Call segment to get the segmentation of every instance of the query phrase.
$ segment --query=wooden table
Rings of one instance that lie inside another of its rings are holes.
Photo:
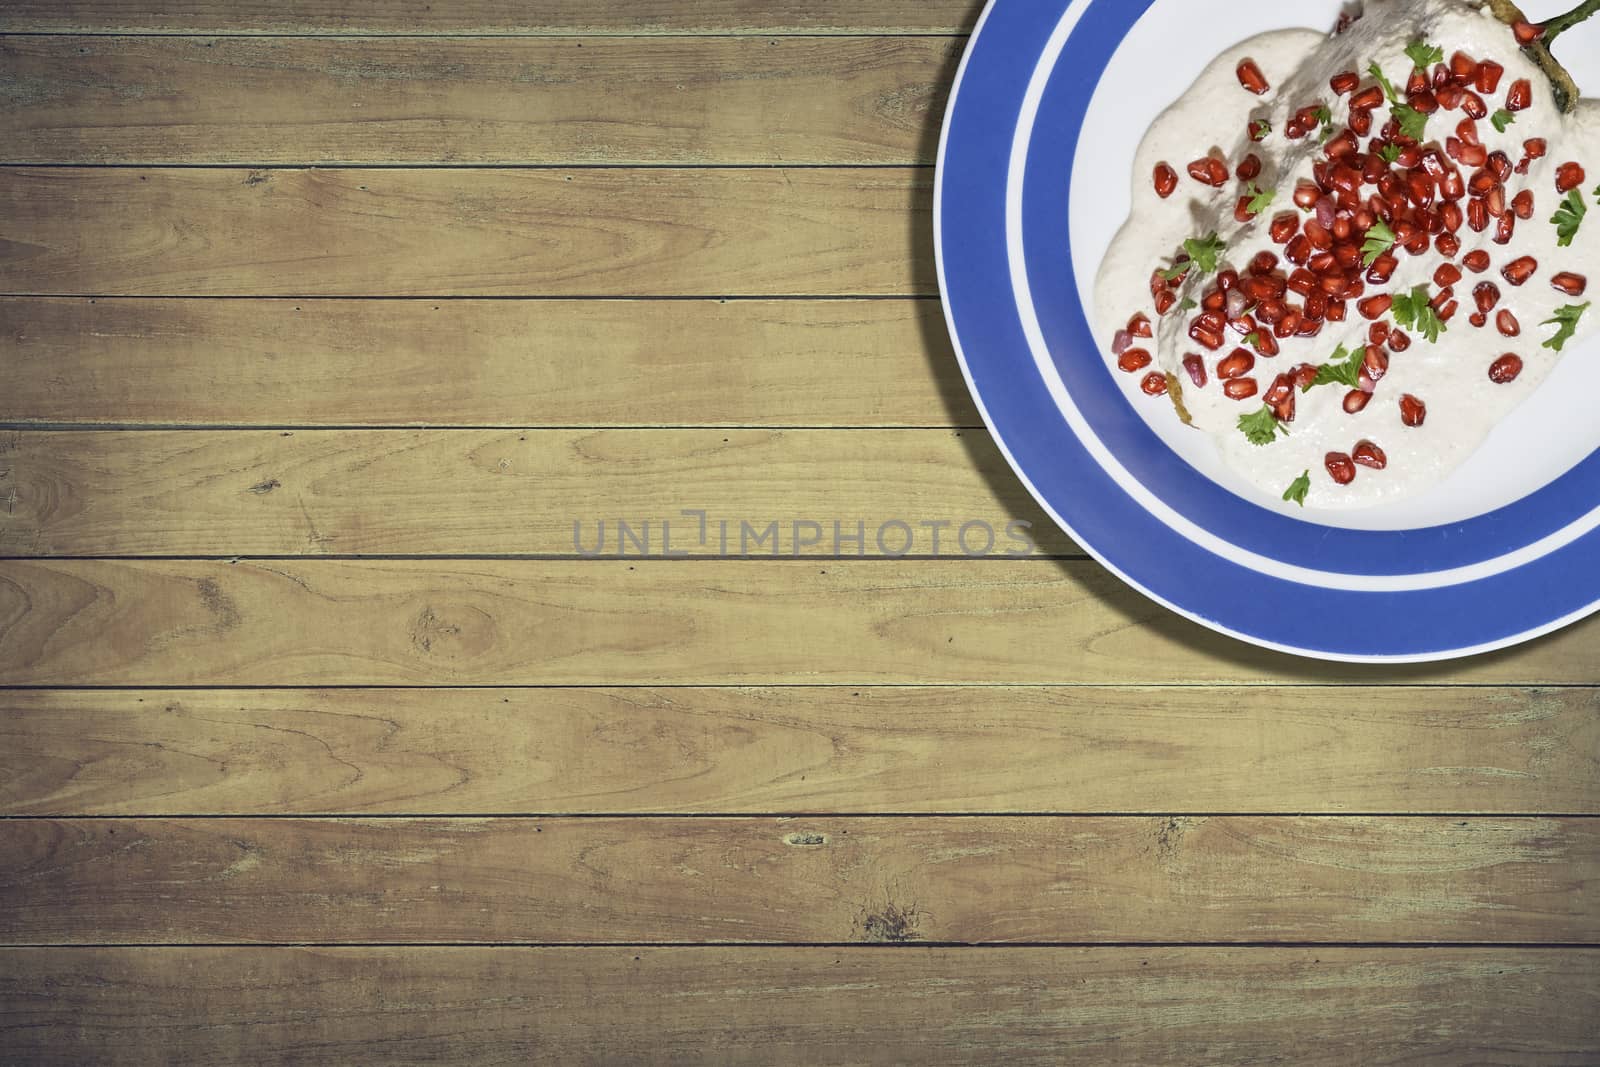
[[[945,340],[931,259],[930,168],[945,93],[975,14],[975,0],[456,0],[175,0],[7,0],[0,26],[0,719],[0,1063],[591,1063],[1576,1064],[1600,1061],[1600,822],[1600,620],[1508,653],[1437,667],[1379,670],[1305,662],[1241,646],[1172,616],[1110,578],[1040,515],[982,430]],[[959,526],[1032,522],[1038,553],[970,559],[950,546]],[[586,557],[599,520],[653,526],[651,553]],[[741,556],[717,543],[721,519],[778,538]],[[909,556],[872,533],[897,520],[917,537]],[[868,535],[834,559],[832,522]]]

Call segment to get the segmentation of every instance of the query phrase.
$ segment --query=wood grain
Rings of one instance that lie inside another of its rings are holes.
[[[1186,812],[1600,814],[1600,696],[1592,689],[1384,688],[804,687],[786,688],[230,691],[0,691],[0,815],[658,813]]]
[[[185,0],[154,6],[139,0],[10,0],[0,11],[0,32],[123,32],[265,34],[470,34],[474,35],[657,34],[839,34],[964,33],[973,26],[983,6],[980,0],[815,0],[805,3],[775,3],[770,0],[636,0],[626,5],[598,5],[586,0],[461,0],[447,5],[414,0]]]
[[[454,169],[302,170],[58,168],[0,168],[0,291],[11,295],[416,296],[610,296],[931,295],[937,291],[931,244],[931,171],[924,169],[688,169],[464,170]]]
[[[858,942],[1407,942],[1577,943],[1600,941],[1600,913],[1588,905],[1585,886],[1600,875],[1600,824],[1593,819],[1339,816],[810,818],[352,819],[33,819],[0,821],[0,939],[12,944],[266,942],[799,943]]]
[[[929,164],[934,158],[947,85],[964,42],[956,38],[812,38],[386,39],[99,37],[0,38],[0,137],[8,163],[262,164]]]
[[[760,529],[779,521],[775,550],[786,555],[838,555],[832,525],[876,531],[886,521],[904,522],[912,537],[866,538],[866,555],[1032,554],[1081,555],[1081,551],[1034,503],[988,435],[980,432],[893,430],[706,430],[471,431],[467,430],[23,432],[7,436],[0,450],[0,553],[15,555],[132,555],[505,554],[553,556],[645,554],[715,556],[737,551],[743,523]]]
[[[615,426],[806,426],[981,427],[948,340],[941,306],[934,300],[715,301],[317,300],[0,298],[0,423],[306,426],[326,425]]]
[[[967,948],[742,949],[740,948],[352,948],[0,949],[0,1039],[25,1063],[46,1065],[269,1064],[524,1064],[535,1061],[590,1064],[1091,1064],[1238,1067],[1287,1062],[1306,1067],[1449,1067],[1585,1063],[1600,1057],[1596,950],[1339,948],[1277,949]]]
[[[1244,645],[1170,614],[1092,563],[1033,560],[752,560],[344,561],[0,561],[0,685],[318,685],[985,684],[1379,682],[1592,685],[1600,681],[1600,618],[1503,653],[1432,665],[1378,667],[1315,662]]]

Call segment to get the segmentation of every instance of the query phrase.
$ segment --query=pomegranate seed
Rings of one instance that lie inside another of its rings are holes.
[[[1582,296],[1586,290],[1586,277],[1572,272],[1562,272],[1553,276],[1551,280],[1553,287],[1569,296],[1575,297]]]
[[[1354,481],[1356,474],[1356,469],[1351,457],[1345,453],[1329,452],[1325,457],[1325,468],[1332,479],[1339,485],[1347,485]]]
[[[1412,394],[1404,394],[1398,399],[1402,422],[1405,426],[1414,428],[1422,426],[1426,417],[1426,404]]]
[[[1354,71],[1347,71],[1334,75],[1330,80],[1330,86],[1336,95],[1342,96],[1352,92],[1360,86],[1360,75]]]
[[[1504,185],[1496,184],[1489,192],[1485,199],[1486,207],[1491,217],[1497,219],[1502,218],[1506,213],[1507,205]]]
[[[1442,288],[1452,286],[1461,280],[1462,276],[1461,270],[1452,264],[1447,263],[1440,266],[1434,273],[1434,283]]]
[[[1365,137],[1370,133],[1373,119],[1371,110],[1363,109],[1352,109],[1349,118],[1349,129],[1355,134],[1361,137]]]
[[[1361,440],[1353,449],[1351,455],[1354,462],[1370,469],[1381,470],[1385,469],[1387,465],[1386,455],[1381,448],[1369,440]]]
[[[1468,203],[1466,213],[1467,223],[1474,232],[1482,232],[1488,228],[1490,219],[1486,203],[1481,199],[1475,199]]]
[[[1524,142],[1525,153],[1530,160],[1536,160],[1542,158],[1547,154],[1548,148],[1547,140],[1540,138],[1533,138]]]
[[[1366,347],[1363,362],[1363,371],[1370,380],[1375,383],[1381,380],[1386,374],[1389,367],[1389,355],[1379,344],[1371,344]]]
[[[1479,66],[1476,81],[1476,86],[1479,91],[1486,94],[1493,94],[1497,89],[1505,70],[1503,66],[1491,60],[1485,60]]]
[[[1478,70],[1478,63],[1464,52],[1456,51],[1451,57],[1449,63],[1451,74],[1459,81],[1464,82],[1474,80]]]
[[[1487,162],[1489,154],[1487,148],[1480,144],[1468,144],[1462,143],[1459,156],[1455,157],[1462,165],[1475,168],[1484,166]]]
[[[1220,187],[1228,180],[1225,172],[1221,181],[1215,179],[1212,163],[1221,163],[1213,157],[1205,157],[1194,161],[1188,164],[1187,171],[1193,179],[1199,182],[1216,187]]]
[[[1134,337],[1149,338],[1153,336],[1153,332],[1150,321],[1143,313],[1136,313],[1129,321],[1127,328],[1128,332]]]
[[[1325,317],[1328,322],[1344,322],[1347,317],[1347,303],[1345,299],[1333,299],[1329,301]]]
[[[1269,225],[1269,234],[1273,242],[1277,244],[1286,244],[1299,230],[1299,218],[1292,212],[1284,212],[1275,216]]]
[[[1293,196],[1293,200],[1296,206],[1307,211],[1312,210],[1323,195],[1321,189],[1315,184],[1306,180],[1302,180],[1297,183]]]
[[[1532,43],[1544,34],[1543,27],[1519,19],[1513,23],[1513,32],[1519,44],[1524,47]]]
[[[1191,380],[1197,388],[1205,387],[1207,381],[1204,359],[1196,354],[1188,354],[1183,357],[1182,363]]]
[[[1489,168],[1485,167],[1474,172],[1467,183],[1467,188],[1473,197],[1485,197],[1495,185],[1497,180]]]
[[[1265,357],[1276,357],[1280,351],[1279,345],[1271,332],[1262,330],[1255,333],[1256,340],[1255,347],[1258,354]]]
[[[1583,184],[1586,179],[1584,168],[1575,162],[1568,162],[1560,165],[1557,171],[1556,180],[1556,188],[1558,193],[1565,194]]]
[[[1167,163],[1161,162],[1155,166],[1153,176],[1153,183],[1158,196],[1163,199],[1170,197],[1177,187],[1179,177],[1176,171]]]
[[[1488,269],[1491,262],[1489,252],[1482,250],[1473,250],[1465,254],[1462,259],[1464,265],[1475,273],[1482,273]]]
[[[1440,107],[1446,110],[1454,110],[1460,105],[1467,90],[1459,85],[1449,84],[1436,86],[1434,92]]]
[[[1393,305],[1393,296],[1388,294],[1379,294],[1358,302],[1357,309],[1362,316],[1369,320],[1376,320],[1389,312]]]
[[[1494,361],[1489,368],[1488,375],[1491,381],[1497,384],[1506,384],[1515,380],[1520,374],[1523,368],[1523,361],[1517,354],[1505,354]]]
[[[1141,382],[1141,390],[1148,395],[1155,396],[1165,395],[1168,390],[1168,383],[1165,375],[1160,372],[1153,371],[1144,377]]]
[[[1248,269],[1252,275],[1261,276],[1271,274],[1277,267],[1279,260],[1278,256],[1272,252],[1265,250],[1256,254],[1250,262]]]
[[[1250,181],[1257,177],[1262,171],[1262,162],[1259,157],[1252,153],[1247,155],[1241,162],[1236,171],[1237,178],[1241,181]]]
[[[1258,384],[1254,378],[1238,378],[1223,382],[1223,391],[1228,398],[1239,401],[1255,396],[1258,390]]]
[[[1254,215],[1250,207],[1253,197],[1247,194],[1238,198],[1233,214],[1236,221],[1242,223],[1248,223]]]
[[[1484,312],[1478,311],[1469,315],[1469,322],[1476,328],[1483,328],[1487,322],[1487,317]]]
[[[1224,380],[1240,378],[1252,371],[1255,364],[1255,359],[1249,351],[1243,348],[1237,348],[1218,363],[1216,373],[1218,378]]]
[[[1352,97],[1350,104],[1352,111],[1359,110],[1372,111],[1382,106],[1385,100],[1384,94],[1381,88],[1377,86],[1369,86]]]
[[[1476,121],[1470,118],[1464,118],[1458,125],[1456,129],[1457,135],[1464,145],[1471,146],[1480,146],[1481,142],[1477,127]]]
[[[1406,90],[1407,94],[1414,94],[1427,89],[1430,84],[1427,70],[1414,68],[1408,76]]]
[[[1364,410],[1370,400],[1371,394],[1359,389],[1354,389],[1347,392],[1343,400],[1343,410],[1348,414],[1354,415]]]
[[[1432,114],[1438,111],[1440,106],[1437,96],[1428,88],[1409,94],[1407,100],[1410,107],[1423,114]]]
[[[1460,240],[1451,233],[1443,233],[1436,239],[1435,246],[1440,255],[1450,258],[1456,256],[1460,249]]]
[[[1369,341],[1374,344],[1382,344],[1387,340],[1390,330],[1389,324],[1381,322],[1374,322],[1369,326],[1368,335]]]
[[[1410,336],[1401,329],[1392,329],[1386,343],[1391,352],[1401,353],[1409,349],[1411,342]]]
[[[1531,106],[1532,102],[1532,85],[1528,79],[1519,79],[1512,83],[1506,98],[1506,109],[1512,112],[1519,112]]]
[[[1513,198],[1511,205],[1513,211],[1519,219],[1527,220],[1532,218],[1535,210],[1535,199],[1532,191],[1524,189]]]
[[[1477,120],[1485,117],[1490,113],[1487,105],[1481,96],[1475,92],[1468,90],[1463,93],[1461,101],[1461,109],[1470,119]]]
[[[1391,252],[1385,252],[1376,259],[1368,270],[1366,277],[1368,282],[1375,284],[1384,284],[1391,278],[1399,263],[1398,258]]]
[[[1509,157],[1505,152],[1497,150],[1490,154],[1486,162],[1487,167],[1497,180],[1501,182],[1508,180],[1512,173],[1512,165]]]
[[[1278,420],[1285,423],[1293,422],[1296,414],[1296,402],[1293,377],[1286,373],[1276,377],[1264,397],[1264,404],[1272,410]]]
[[[1488,281],[1484,281],[1475,286],[1473,292],[1474,301],[1479,311],[1486,313],[1494,308],[1498,303],[1501,297],[1501,291],[1497,285]]]
[[[1437,314],[1441,321],[1448,322],[1452,320],[1459,310],[1459,301],[1451,299],[1437,309]]]
[[[1118,360],[1118,367],[1125,372],[1132,373],[1142,370],[1150,364],[1152,360],[1151,354],[1147,350],[1136,348],[1130,348],[1121,355]]]
[[[1516,217],[1509,213],[1503,215],[1499,220],[1493,240],[1498,244],[1505,245],[1509,244],[1513,237],[1516,223]]]
[[[1269,91],[1270,85],[1259,67],[1253,59],[1246,59],[1239,63],[1236,71],[1240,84],[1248,91],[1256,95],[1263,95]]]
[[[1155,297],[1155,308],[1158,315],[1165,316],[1178,302],[1177,295],[1169,291],[1164,291]]]
[[[1537,260],[1531,256],[1522,256],[1508,264],[1502,271],[1503,277],[1514,286],[1524,285],[1531,277],[1537,268]]]
[[[1503,309],[1496,315],[1496,326],[1500,333],[1507,337],[1516,337],[1520,335],[1520,324],[1516,316],[1508,309]]]

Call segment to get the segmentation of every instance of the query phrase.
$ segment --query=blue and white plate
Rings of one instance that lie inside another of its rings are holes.
[[[1131,403],[1088,323],[1094,277],[1106,247],[1128,214],[1133,156],[1151,121],[1195,80],[1211,59],[1246,36],[1288,26],[1332,27],[1343,4],[1333,0],[991,0],[969,46],[953,91],[940,149],[935,214],[939,274],[949,326],[973,396],[1014,469],[1048,513],[1104,565],[1151,598],[1205,625],[1259,645],[1326,659],[1415,662],[1458,657],[1512,645],[1569,624],[1600,609],[1600,421],[1592,413],[1600,388],[1600,344],[1571,349],[1537,395],[1498,428],[1472,468],[1418,499],[1364,511],[1290,514],[1227,483],[1199,434],[1183,434],[1168,405]],[[1562,52],[1580,85],[1600,86],[1600,53],[1573,34]],[[1568,6],[1558,2],[1524,5],[1535,18]]]

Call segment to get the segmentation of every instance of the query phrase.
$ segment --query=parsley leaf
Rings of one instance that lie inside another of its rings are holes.
[[[1586,214],[1588,208],[1580,192],[1574,188],[1567,196],[1550,220],[1558,229],[1558,246],[1563,247],[1570,247]]]
[[[1401,133],[1412,140],[1422,142],[1426,137],[1427,115],[1407,105],[1397,105],[1392,108],[1392,113],[1400,128]]]
[[[1290,485],[1281,498],[1286,502],[1292,502],[1304,507],[1306,497],[1311,486],[1311,482],[1308,469]]]
[[[1168,282],[1178,281],[1187,275],[1192,266],[1191,262],[1185,259],[1176,262],[1172,268],[1160,272],[1161,276]]]
[[[1259,331],[1253,331],[1242,339],[1241,344],[1246,346],[1257,347],[1260,345],[1260,336]]]
[[[1263,191],[1253,184],[1250,191],[1254,194],[1247,206],[1247,210],[1252,214],[1260,214],[1269,208],[1276,199],[1276,190],[1270,189]]]
[[[1328,363],[1319,366],[1314,380],[1303,388],[1304,392],[1317,385],[1342,384],[1355,389],[1359,384],[1359,379],[1364,363],[1365,350],[1359,346],[1353,353],[1340,344]]]
[[[1437,343],[1440,333],[1446,331],[1447,327],[1431,306],[1426,285],[1419,285],[1408,294],[1403,293],[1395,295],[1392,310],[1396,322],[1423,335],[1431,343]]]
[[[1380,156],[1388,163],[1392,165],[1396,162],[1403,151],[1402,146],[1392,143],[1383,145],[1379,152]]]
[[[1544,325],[1558,325],[1558,331],[1553,337],[1544,342],[1542,346],[1560,352],[1568,340],[1575,336],[1578,322],[1590,307],[1591,303],[1580,305],[1567,305],[1557,310],[1554,318],[1544,321]]]
[[[1371,267],[1374,262],[1393,247],[1397,239],[1395,234],[1382,219],[1377,219],[1367,233],[1362,249],[1364,266]]]
[[[1253,141],[1258,142],[1265,140],[1270,134],[1272,130],[1272,126],[1269,120],[1263,118],[1254,121],[1251,125],[1251,135]]]
[[[1393,85],[1385,75],[1381,67],[1377,62],[1373,62],[1369,68],[1369,72],[1380,84],[1387,98],[1391,104],[1398,104],[1401,98]]]
[[[1405,50],[1406,55],[1411,58],[1417,69],[1426,71],[1432,64],[1442,62],[1445,56],[1442,48],[1430,45],[1421,39],[1410,44]]]
[[[1287,435],[1287,430],[1282,428],[1271,408],[1264,406],[1256,412],[1240,416],[1236,425],[1252,445],[1264,446],[1273,442],[1280,431]]]
[[[1226,250],[1226,244],[1219,239],[1216,232],[1212,232],[1207,237],[1185,239],[1183,246],[1192,263],[1202,271],[1208,273],[1216,270],[1221,256]]]
[[[1199,306],[1197,302],[1190,298],[1185,297],[1180,304],[1180,309],[1186,311],[1195,309]]]
[[[1500,109],[1495,112],[1491,118],[1491,121],[1496,130],[1502,133],[1506,132],[1507,127],[1516,122],[1516,117],[1514,113],[1505,109]]]

